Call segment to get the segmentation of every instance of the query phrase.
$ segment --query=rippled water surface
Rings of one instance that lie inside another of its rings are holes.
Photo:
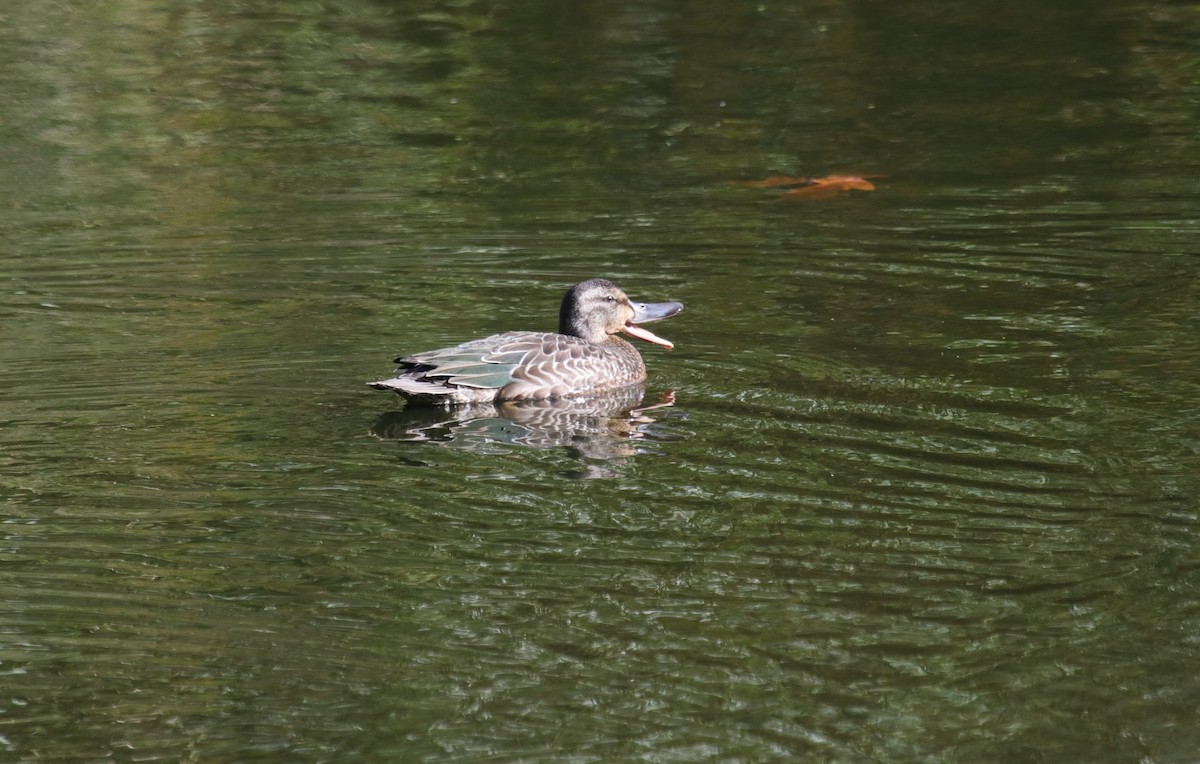
[[[15,2],[0,13],[0,545],[0,757],[7,761],[1193,761],[1200,750],[1200,458],[1200,171],[1195,6],[1171,2],[781,3],[306,2]],[[392,357],[509,329],[552,330],[565,287],[594,275],[614,279],[639,300],[683,300],[687,311],[656,327],[677,349],[639,345],[651,371],[644,398],[474,412],[416,411],[363,383],[389,375]],[[805,202],[730,182],[776,175],[873,174],[878,189]]]

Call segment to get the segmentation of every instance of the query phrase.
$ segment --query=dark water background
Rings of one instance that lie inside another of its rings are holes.
[[[890,761],[1186,762],[1200,757],[1200,128],[1200,5],[1161,1],[530,2],[12,0],[0,14],[0,757],[7,761]],[[674,389],[675,404],[546,444],[511,438],[513,423],[465,429],[431,418],[434,443],[380,438],[370,430],[401,403],[362,384],[390,373],[392,356],[510,329],[551,329],[564,288],[593,275],[613,278],[639,300],[681,299],[689,309],[660,330],[678,349],[646,347],[649,403]],[[728,181],[779,174],[883,173],[876,192],[793,203]]]

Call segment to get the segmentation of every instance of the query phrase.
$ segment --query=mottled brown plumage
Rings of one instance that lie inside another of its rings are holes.
[[[447,404],[508,400],[541,400],[609,391],[646,380],[645,364],[636,349],[617,335],[619,331],[669,348],[673,345],[637,325],[672,316],[684,308],[679,302],[644,304],[632,302],[616,285],[604,279],[594,279],[574,285],[565,295],[560,310],[559,333],[507,332],[445,348],[396,358],[400,366],[395,377],[370,384],[377,389],[391,389],[413,402]]]

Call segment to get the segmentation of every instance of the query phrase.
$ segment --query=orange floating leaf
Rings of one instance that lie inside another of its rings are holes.
[[[795,177],[778,175],[758,180],[745,180],[731,181],[737,185],[750,188],[779,188],[784,189],[779,197],[793,199],[820,199],[839,195],[849,191],[873,191],[877,187],[867,179],[885,177],[881,175],[806,177]]]
[[[857,176],[829,176],[822,178],[814,178],[811,184],[791,189],[784,192],[780,196],[787,198],[825,198],[837,195],[851,190],[862,191],[872,191],[876,189],[875,185],[863,177]]]

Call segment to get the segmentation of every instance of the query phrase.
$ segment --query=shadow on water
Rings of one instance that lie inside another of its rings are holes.
[[[452,408],[413,406],[381,414],[371,425],[369,433],[382,440],[428,444],[455,448],[479,454],[491,453],[509,446],[521,446],[542,449],[564,447],[574,458],[590,463],[584,470],[570,476],[584,478],[614,476],[612,471],[592,462],[610,462],[652,452],[647,442],[671,438],[658,425],[661,411],[675,406],[674,390],[663,392],[656,401],[644,404],[645,387],[633,384],[609,395],[544,401],[507,401],[466,405]]]

